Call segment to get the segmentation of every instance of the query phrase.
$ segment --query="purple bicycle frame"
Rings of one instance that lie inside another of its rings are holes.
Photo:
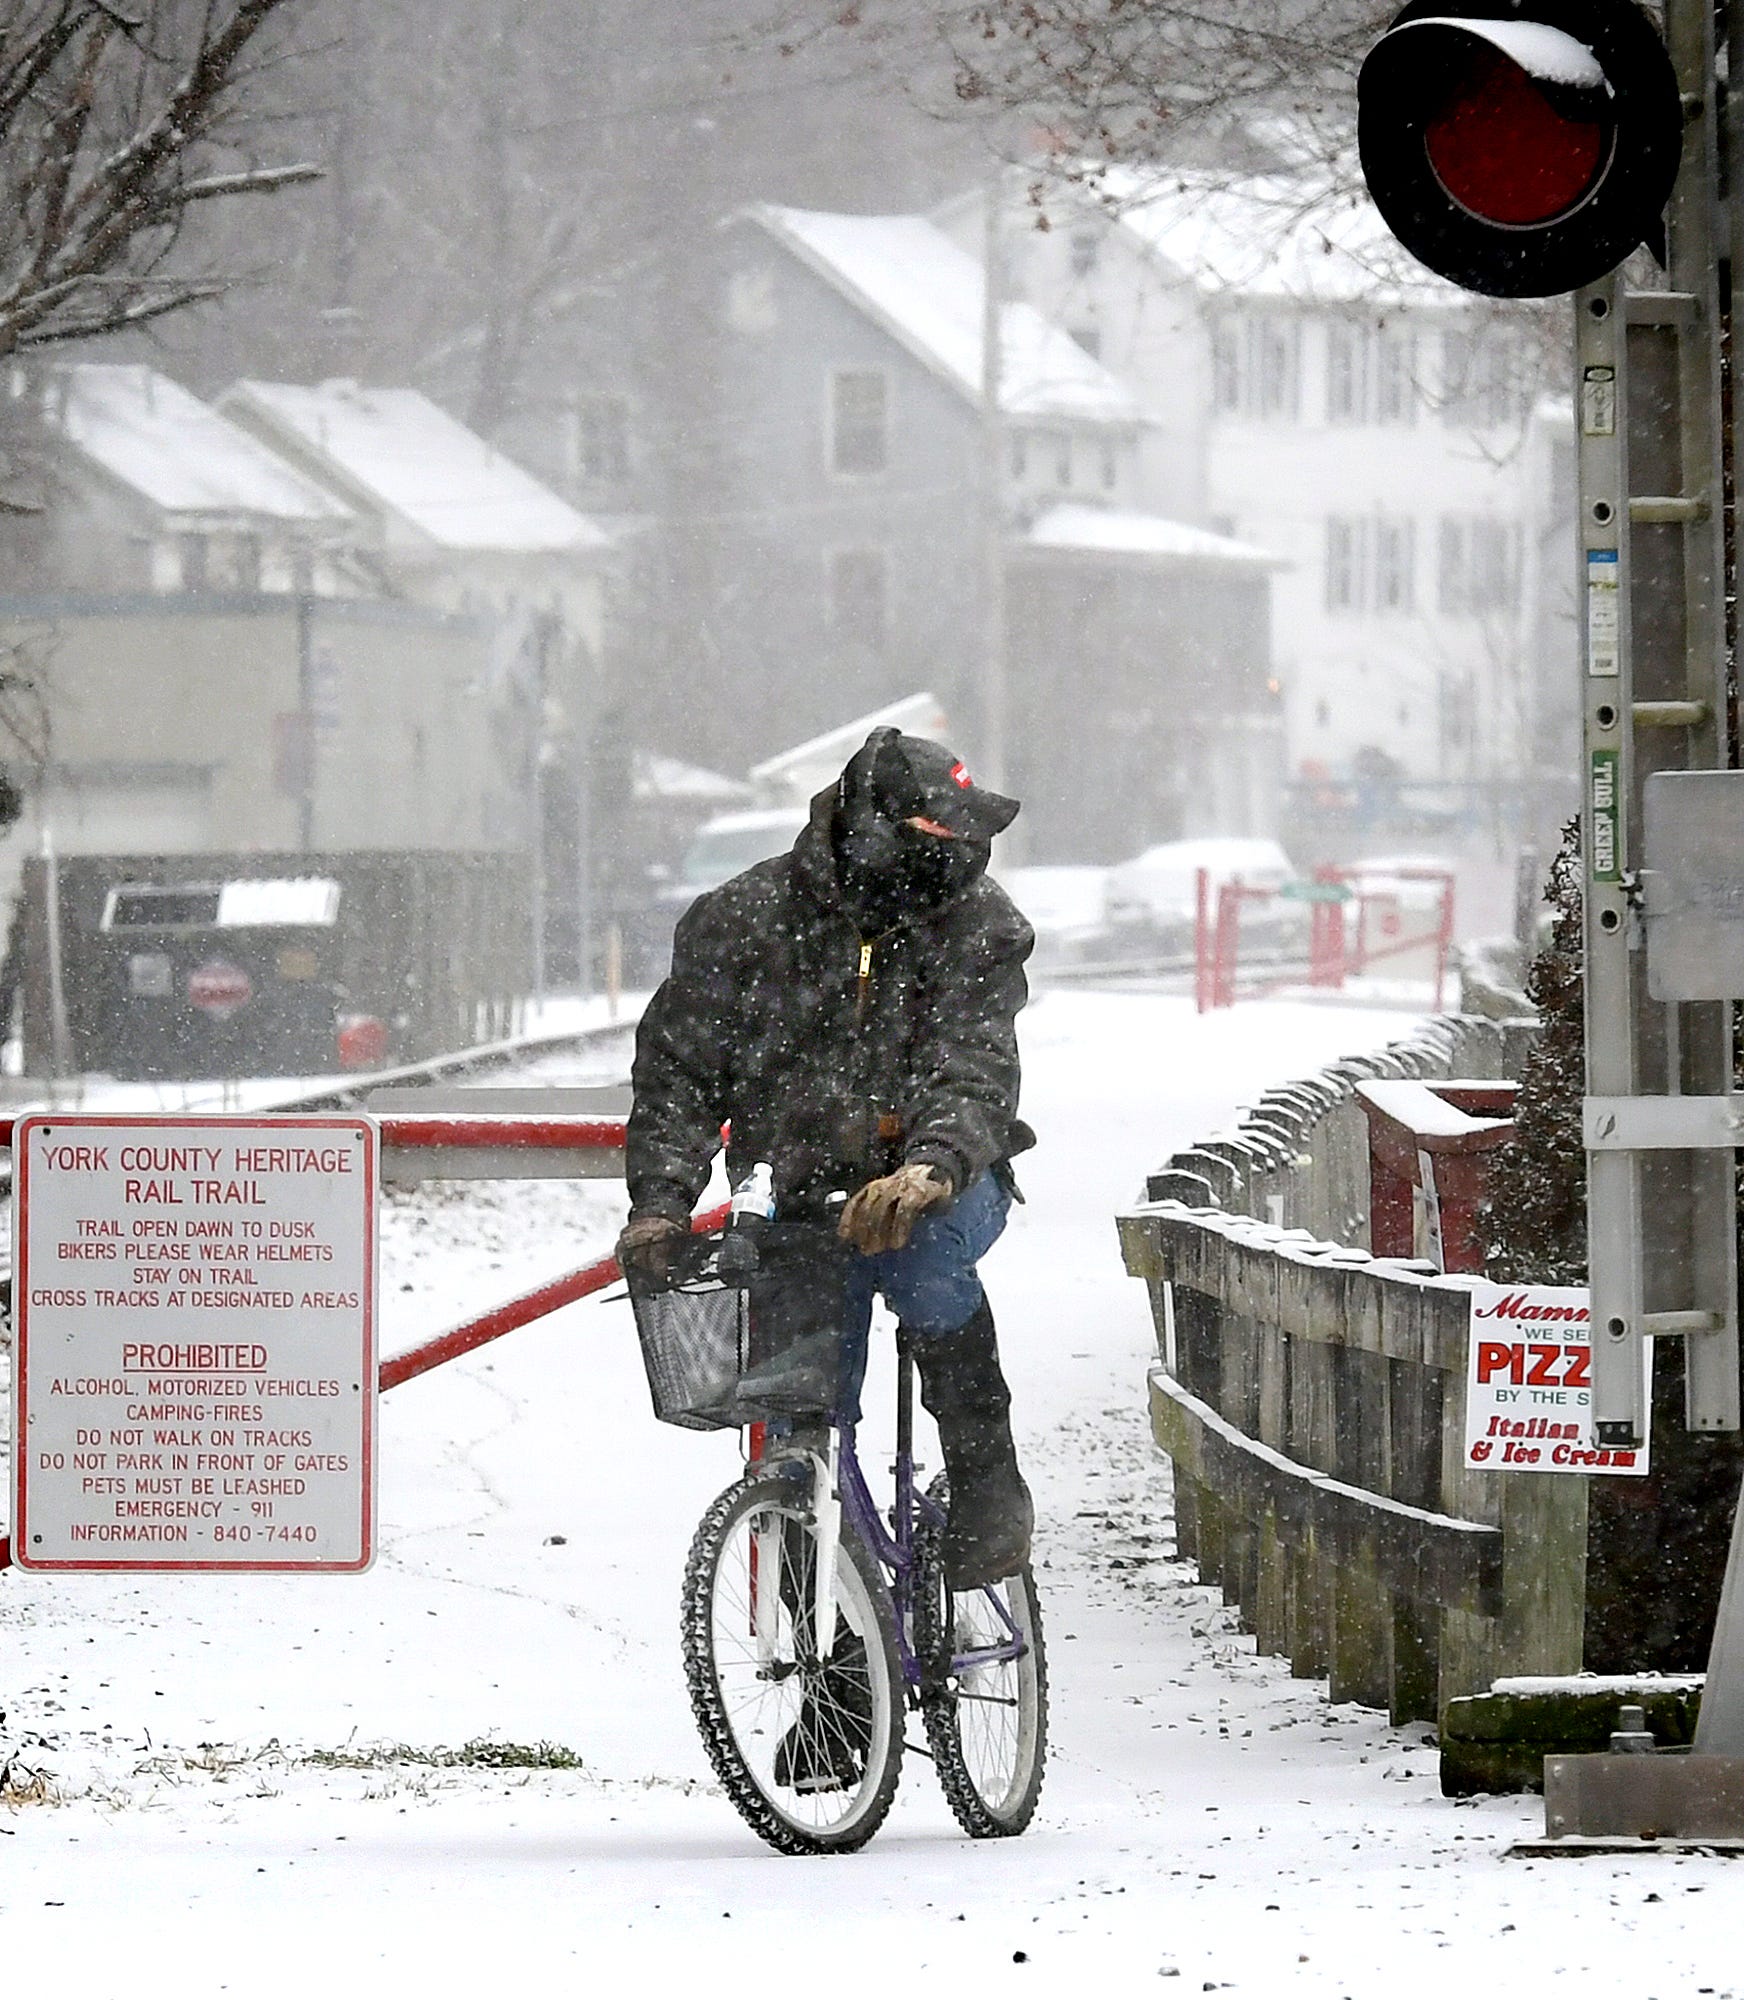
[[[914,1538],[917,1522],[942,1528],[946,1513],[916,1485],[913,1446],[914,1363],[905,1341],[898,1348],[897,1447],[894,1465],[895,1493],[889,1530],[879,1513],[857,1458],[853,1425],[834,1420],[839,1435],[838,1488],[845,1523],[890,1576],[899,1654],[906,1686],[918,1690],[923,1680],[923,1666],[912,1645],[915,1574]],[[1007,1635],[1005,1643],[952,1656],[950,1671],[955,1675],[1022,1657],[1026,1643],[996,1589],[988,1587],[984,1591]]]

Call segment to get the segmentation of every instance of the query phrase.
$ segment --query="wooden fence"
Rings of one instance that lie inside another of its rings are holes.
[[[1386,1707],[1396,1720],[1438,1720],[1450,1698],[1482,1691],[1499,1675],[1571,1673],[1581,1669],[1587,1487],[1579,1476],[1498,1477],[1464,1468],[1464,1378],[1471,1280],[1368,1254],[1367,1125],[1353,1091],[1367,1076],[1498,1077],[1516,1070],[1532,1025],[1448,1017],[1408,1040],[1269,1093],[1233,1129],[1178,1153],[1148,1180],[1146,1201],[1118,1219],[1128,1269],[1149,1286],[1161,1359],[1149,1378],[1153,1432],[1175,1464],[1179,1547],[1243,1614],[1262,1651],[1288,1656],[1297,1674],[1330,1677],[1332,1698]]]

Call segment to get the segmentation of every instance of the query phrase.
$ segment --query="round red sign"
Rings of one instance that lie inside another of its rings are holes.
[[[188,999],[194,1007],[220,1020],[227,1019],[253,998],[252,983],[246,971],[229,961],[213,960],[195,970],[188,978]]]

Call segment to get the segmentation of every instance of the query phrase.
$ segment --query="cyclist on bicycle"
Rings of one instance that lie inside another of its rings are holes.
[[[850,1246],[842,1418],[856,1420],[873,1296],[881,1292],[912,1339],[924,1404],[936,1420],[951,1494],[943,1564],[951,1587],[967,1591],[1013,1574],[1027,1561],[1034,1510],[1016,1458],[993,1318],[975,1266],[1001,1232],[1016,1191],[1009,1161],[1035,1138],[1015,1114],[1020,1078],[1014,1019],[1024,1003],[1032,929],[986,872],[992,840],[1018,812],[1018,802],[982,788],[943,746],[887,728],[874,730],[834,783],[819,794],[794,848],[700,897],[678,925],[672,968],[638,1027],[626,1161],[632,1212],[619,1242],[619,1261],[660,1273],[685,1232],[728,1121],[731,1179],[763,1160],[773,1167],[778,1213],[821,1211],[830,1191],[848,1193],[838,1232]]]

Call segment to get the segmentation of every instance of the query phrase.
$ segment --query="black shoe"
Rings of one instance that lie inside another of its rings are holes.
[[[818,1686],[803,1697],[799,1715],[778,1743],[774,1763],[774,1783],[805,1795],[852,1789],[862,1778],[871,1741],[871,1694],[864,1643],[853,1633],[844,1633],[818,1678]]]
[[[912,1336],[923,1402],[936,1420],[950,1491],[949,1511],[942,1550],[946,1582],[955,1591],[978,1589],[1015,1573],[1028,1562],[1034,1517],[1033,1502],[1019,1471],[1009,1423],[1009,1394],[999,1362],[991,1308],[984,1302],[968,1322],[950,1334]]]
[[[951,1468],[948,1517],[942,1543],[942,1558],[946,1583],[952,1591],[963,1592],[991,1585],[1020,1571],[1029,1560],[1034,1520],[1033,1502],[1012,1453],[991,1464],[958,1463]]]

